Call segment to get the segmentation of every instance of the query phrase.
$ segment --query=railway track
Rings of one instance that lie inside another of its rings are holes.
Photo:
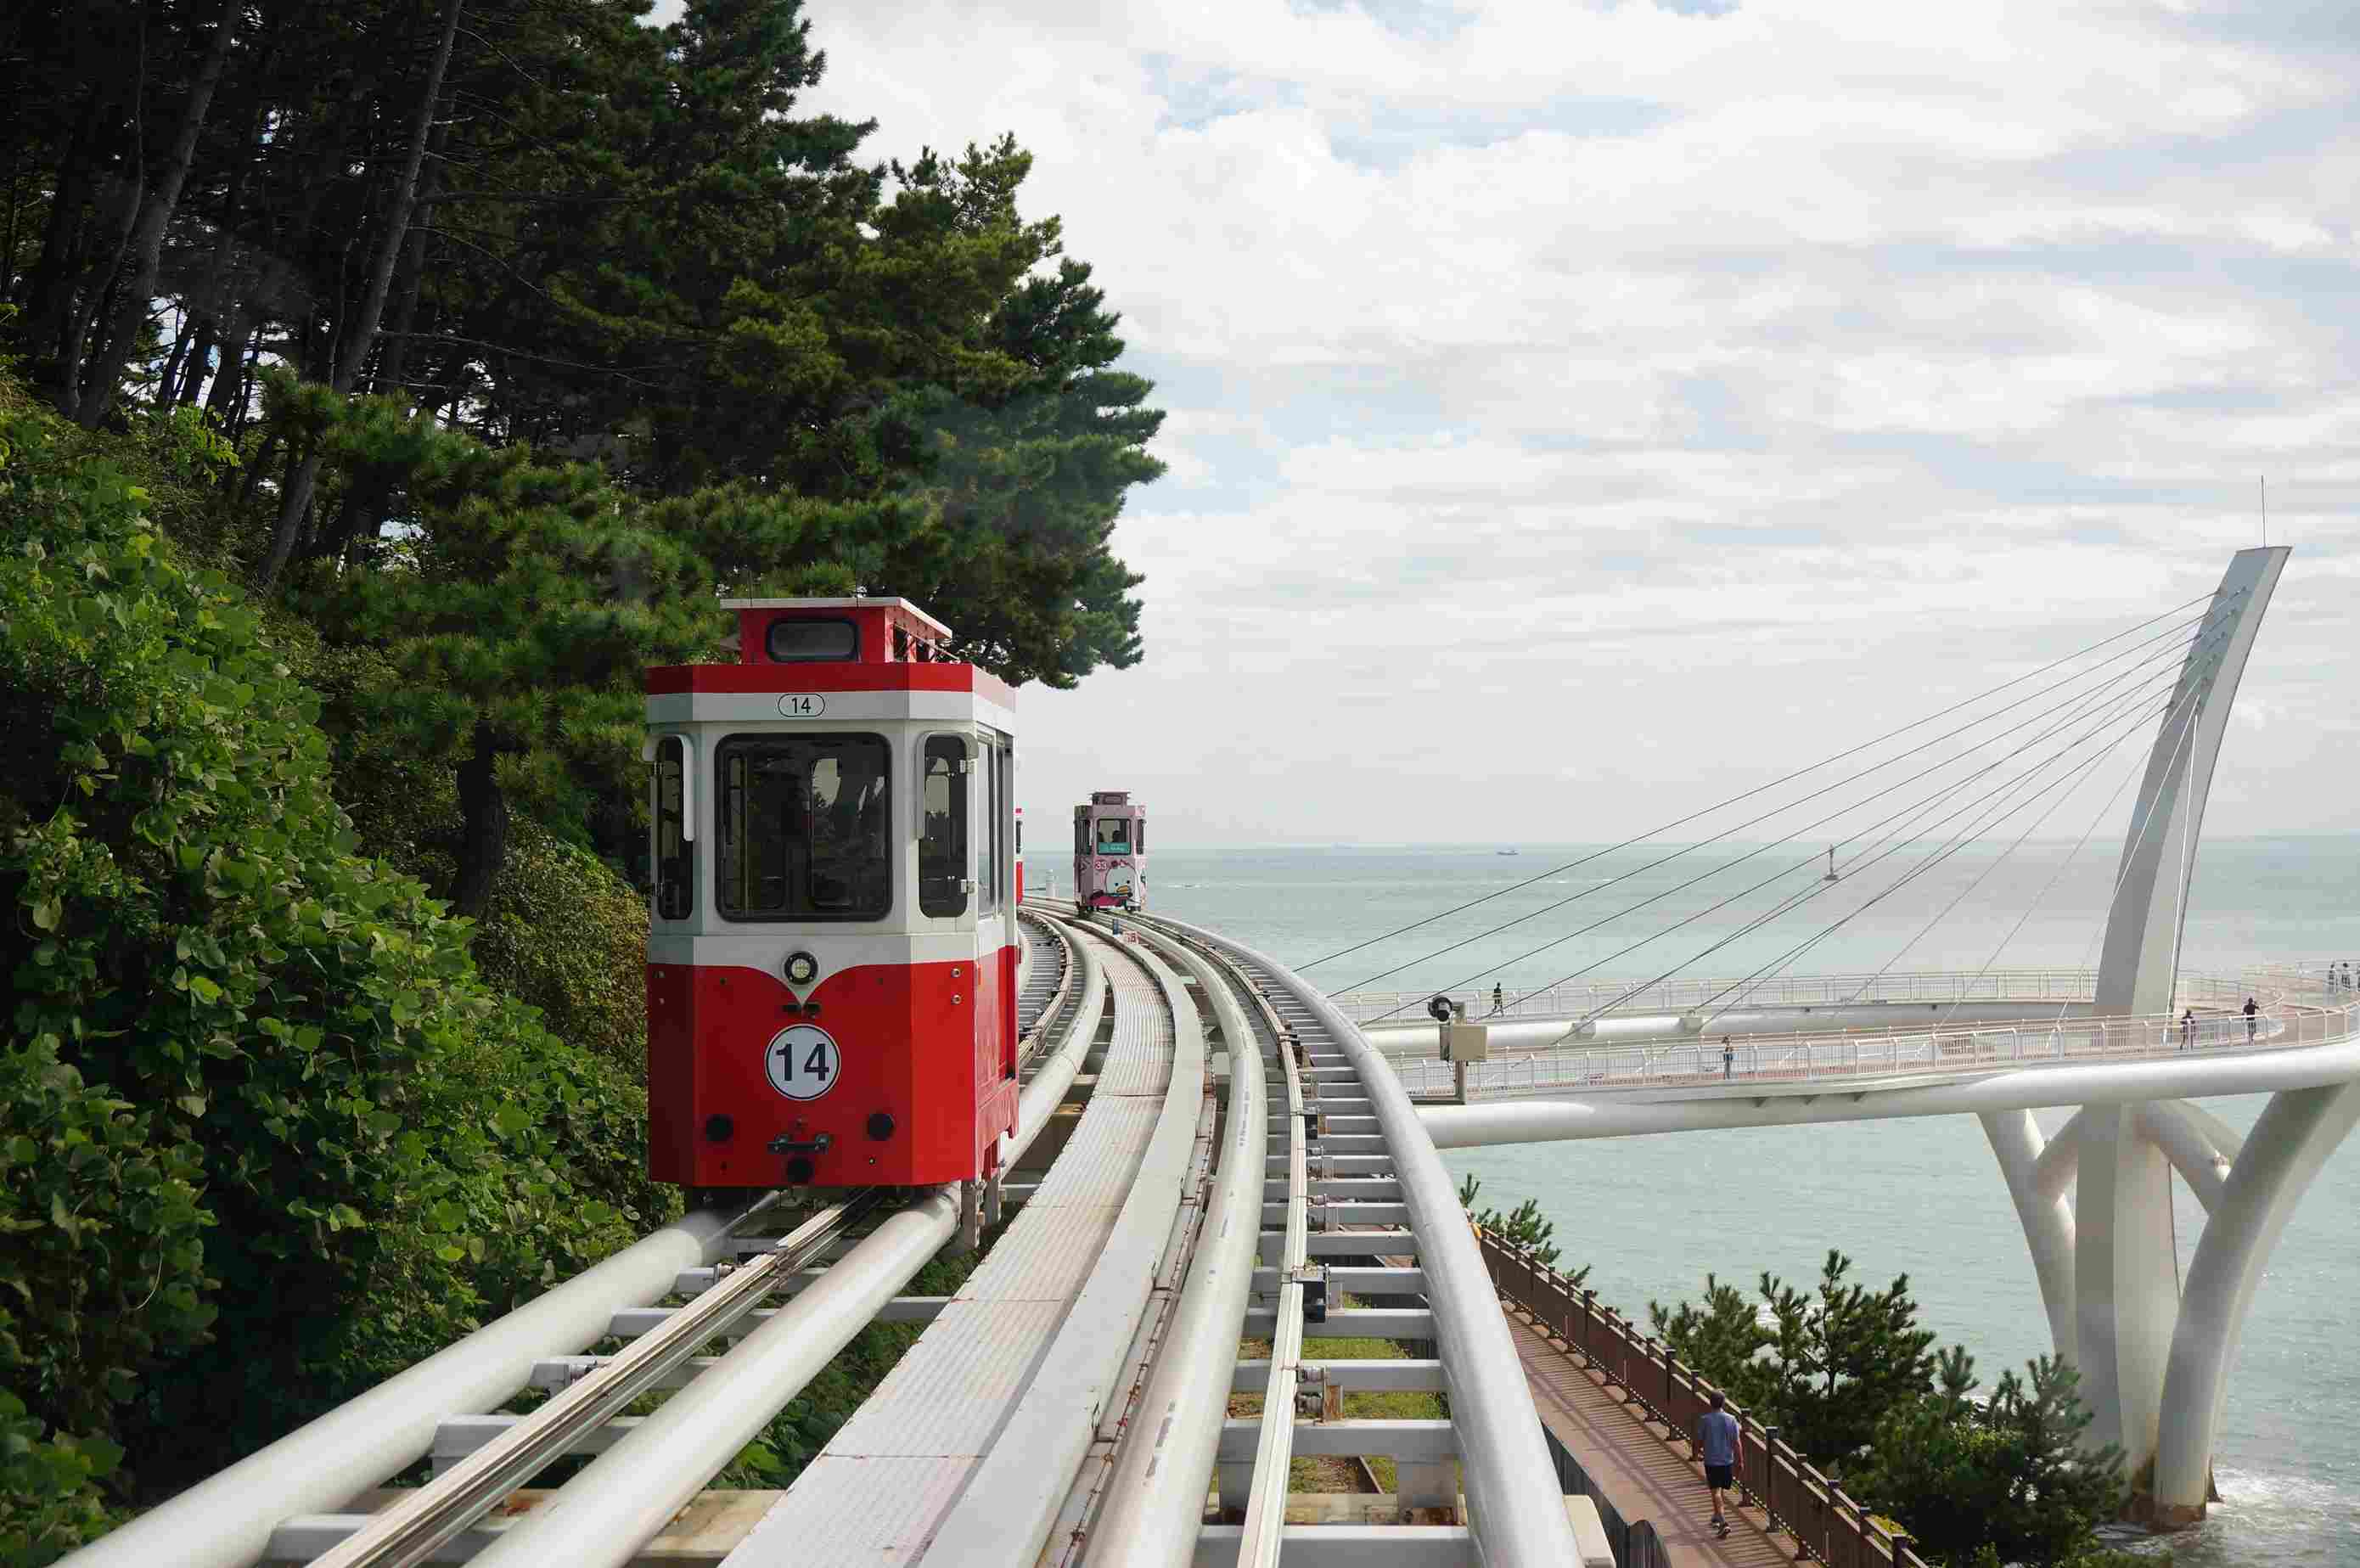
[[[1235,945],[1170,921],[1126,917],[1126,936],[1027,910],[1019,1124],[1001,1146],[1011,1221],[972,1277],[947,1300],[898,1295],[924,1262],[984,1216],[959,1188],[833,1194],[814,1210],[770,1195],[735,1212],[694,1214],[101,1541],[75,1564],[310,1563],[338,1568],[465,1560],[485,1563],[628,1563],[864,1325],[881,1317],[928,1324],[869,1399],[727,1556],[732,1567],[882,1559],[961,1568],[1002,1564],[1569,1563],[1555,1482],[1480,1264],[1456,1285],[1436,1278],[1436,1254],[1473,1248],[1448,1183],[1391,1074],[1317,992]],[[1348,1523],[1289,1523],[1294,1457],[1392,1459],[1396,1491],[1359,1499]],[[1360,1421],[1343,1414],[1348,1394],[1405,1389],[1449,1394],[1448,1419]],[[376,1514],[348,1511],[347,1501],[425,1458],[432,1477]],[[588,1463],[520,1517],[486,1517],[559,1459]],[[1401,1360],[1320,1359],[1321,1343],[1369,1336],[1404,1343]],[[1515,1378],[1510,1405],[1480,1342],[1487,1315]],[[1520,1419],[1541,1475],[1508,1453]],[[1262,1395],[1258,1417],[1230,1418],[1232,1393]],[[1268,1357],[1240,1360],[1240,1339],[1269,1340]],[[528,1387],[550,1395],[530,1409],[508,1409]]]

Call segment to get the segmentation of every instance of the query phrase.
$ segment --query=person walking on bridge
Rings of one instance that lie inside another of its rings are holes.
[[[2181,1042],[2180,1049],[2192,1048],[2196,1036],[2196,1022],[2191,1007],[2184,1012],[2180,1024]]]
[[[1721,1052],[1725,1081],[1732,1079],[1733,1072],[1733,1047],[1729,1036],[1724,1036],[1721,1045]]]
[[[1725,1409],[1726,1397],[1717,1390],[1710,1397],[1710,1409],[1699,1419],[1695,1447],[1703,1463],[1706,1483],[1710,1492],[1712,1511],[1710,1522],[1718,1537],[1726,1538],[1730,1530],[1723,1510],[1721,1495],[1724,1490],[1733,1490],[1740,1431],[1738,1420]]]
[[[2256,999],[2249,995],[2241,1010],[2245,1017],[2247,1039],[2251,1041],[2256,1037],[2257,1024],[2258,1008]]]
[[[1501,983],[1495,982],[1491,996],[1491,1015],[1497,1015],[1503,1012],[1504,1006],[1502,987]]]

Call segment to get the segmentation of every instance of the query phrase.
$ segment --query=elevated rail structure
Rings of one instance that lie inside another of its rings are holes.
[[[899,1295],[926,1261],[991,1214],[962,1213],[958,1189],[847,1192],[800,1209],[776,1196],[670,1228],[77,1553],[76,1564],[311,1563],[378,1568],[427,1562],[628,1563],[868,1321],[920,1321],[927,1327],[871,1398],[728,1555],[730,1564],[882,1560],[939,1563],[1564,1564],[1577,1561],[1556,1476],[1480,1255],[1432,1146],[1391,1071],[1315,990],[1257,953],[1164,920],[1135,920],[1123,938],[1028,910],[1019,1022],[1027,1038],[1018,1126],[1002,1148],[1009,1221],[978,1269],[947,1299]],[[1319,1525],[1290,1523],[1292,1459],[1311,1454],[1389,1455],[1399,1477],[1383,1518]],[[1448,1419],[1338,1420],[1338,1395],[1365,1389],[1447,1392]],[[1375,1362],[1319,1360],[1322,1340],[1372,1336],[1403,1341],[1428,1355]],[[558,1459],[589,1463],[520,1516],[486,1516]],[[351,1505],[421,1459],[432,1478],[374,1513]],[[1233,1394],[1260,1395],[1260,1414],[1232,1418]],[[1206,1523],[1210,1497],[1230,1522]]]

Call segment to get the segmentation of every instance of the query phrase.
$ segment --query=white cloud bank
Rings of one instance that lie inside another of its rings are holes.
[[[2210,829],[2230,833],[2360,828],[2360,647],[2348,608],[2360,576],[2360,122],[2349,113],[2360,37],[2344,5],[2238,3],[1529,3],[1288,5],[1277,0],[913,0],[806,7],[830,71],[812,106],[879,120],[872,157],[1013,133],[1038,157],[1027,210],[1055,213],[1124,317],[1134,366],[1159,379],[1169,477],[1136,497],[1117,538],[1145,583],[1147,663],[1026,700],[1024,804],[1054,825],[1087,787],[1129,784],[1152,804],[1164,839],[1557,840],[1614,839],[1956,698],[2210,588],[2231,550],[2257,542],[2256,477],[2269,476],[2272,540],[2298,546],[2251,669]]]

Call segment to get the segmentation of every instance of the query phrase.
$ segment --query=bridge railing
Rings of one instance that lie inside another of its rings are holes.
[[[2014,1024],[1915,1025],[1879,1030],[1833,1030],[1809,1035],[1714,1035],[1619,1046],[1553,1045],[1469,1067],[1470,1095],[1515,1095],[1572,1089],[1721,1080],[1810,1081],[2169,1056],[2183,1050],[2285,1048],[2338,1043],[2360,1032],[2360,993],[2297,971],[2255,969],[2234,976],[2184,976],[2176,1006],[2215,1009],[2189,1025],[2178,1012],[2125,1017],[2040,1019]],[[1430,1093],[1453,1089],[1454,1069],[1436,1059],[1396,1060],[1395,1066],[1412,1093]],[[2234,1010],[2249,994],[2271,1009],[2250,1026]]]
[[[1537,1259],[1531,1250],[1479,1229],[1480,1246],[1497,1292],[1529,1314],[1536,1326],[1570,1348],[1669,1430],[1666,1442],[1688,1443],[1716,1387],[1680,1363],[1668,1347]],[[1791,1535],[1800,1552],[1832,1568],[1927,1568],[1921,1558],[1765,1424],[1731,1401],[1742,1431],[1736,1479],[1746,1495],[1765,1509],[1775,1528]]]
[[[2094,992],[2096,970],[2078,968],[1994,969],[1983,976],[1953,971],[1783,976],[1755,982],[1743,976],[1680,978],[1644,984],[1626,979],[1572,981],[1527,991],[1503,990],[1502,1013],[1492,1015],[1488,988],[1442,992],[1467,1006],[1468,1017],[1534,1018],[1580,1015],[1612,1004],[1617,1014],[1662,1013],[1703,1005],[1743,985],[1747,1006],[1830,1005],[1848,1002],[1953,1002],[2034,999],[2086,999]],[[1330,1000],[1355,1022],[1423,1022],[1435,990],[1352,992],[1338,993]]]

